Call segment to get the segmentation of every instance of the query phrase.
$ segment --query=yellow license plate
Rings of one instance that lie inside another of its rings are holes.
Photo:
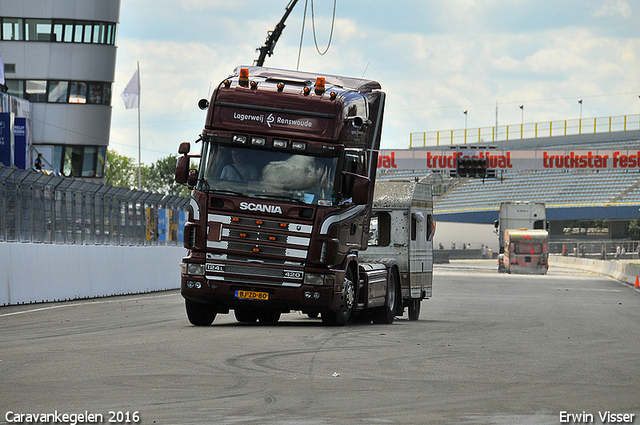
[[[269,296],[269,294],[265,292],[246,291],[240,290],[236,290],[235,294],[236,298],[240,299],[257,300],[268,300]]]

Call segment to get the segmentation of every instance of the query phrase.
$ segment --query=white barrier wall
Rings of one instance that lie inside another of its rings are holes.
[[[27,303],[56,301],[150,292],[164,290],[180,288],[180,262],[187,252],[183,247],[157,247],[43,244],[21,243],[0,243],[0,306]]]
[[[622,261],[604,260],[581,258],[570,256],[564,256],[550,255],[549,260],[550,266],[556,265],[588,271],[608,276],[620,281],[635,286],[635,280],[640,274],[640,266]]]

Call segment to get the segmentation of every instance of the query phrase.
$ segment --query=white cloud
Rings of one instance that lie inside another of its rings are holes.
[[[573,118],[578,114],[577,98],[584,98],[584,117],[640,113],[640,34],[620,36],[599,27],[613,17],[629,17],[635,6],[619,1],[600,2],[589,17],[590,3],[586,8],[585,22],[568,24],[548,19],[556,2],[543,2],[544,7],[532,7],[525,1],[510,2],[458,0],[454,2],[420,1],[388,6],[388,2],[372,0],[365,9],[355,2],[338,3],[334,35],[330,49],[324,57],[317,54],[311,32],[310,13],[307,21],[300,65],[301,70],[368,78],[379,81],[388,95],[382,141],[384,147],[406,147],[409,143],[409,132],[463,128],[466,108],[469,127],[487,127],[495,124],[495,108],[499,102],[499,123],[519,123],[521,119],[519,104],[525,104],[525,121],[546,121]],[[204,125],[204,113],[195,106],[199,99],[208,95],[211,84],[216,85],[238,65],[252,63],[267,33],[281,17],[286,1],[277,7],[256,1],[181,0],[179,9],[185,16],[166,16],[161,5],[146,33],[135,33],[137,23],[131,19],[148,19],[148,14],[136,14],[137,2],[123,4],[113,100],[112,147],[132,146],[129,156],[137,156],[136,113],[125,111],[119,96],[135,69],[135,62],[140,59],[142,75],[143,162],[152,162],[175,151],[182,140],[195,140]],[[303,9],[298,6],[287,22],[287,26],[266,66],[296,69]],[[331,8],[325,5],[316,11],[319,48],[326,46],[331,22]],[[493,12],[508,7],[513,16],[494,17]],[[522,23],[520,30],[513,22]]]
[[[603,18],[615,16],[620,16],[624,18],[629,18],[632,14],[631,8],[627,2],[623,0],[606,0],[600,5],[592,10],[592,16],[596,18]]]

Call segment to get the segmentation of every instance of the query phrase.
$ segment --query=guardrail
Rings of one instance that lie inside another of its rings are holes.
[[[134,246],[157,245],[181,245],[185,218],[190,198],[127,189],[69,177],[61,177],[31,170],[22,170],[0,165],[0,242],[22,242],[83,245],[121,245]]]
[[[416,132],[410,133],[410,147],[447,145],[473,143],[492,142],[496,141],[585,134],[589,134],[620,131],[640,130],[640,114],[566,120],[532,123],[511,124],[503,126],[434,131]]]
[[[561,256],[564,251],[567,257],[586,258],[604,260],[626,260],[639,259],[638,248],[640,245],[640,241],[636,240],[623,240],[591,241],[587,239],[581,240],[549,241],[548,250],[550,254],[555,254]]]

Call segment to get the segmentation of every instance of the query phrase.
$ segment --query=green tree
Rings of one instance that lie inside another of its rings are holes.
[[[149,189],[162,193],[174,195],[188,195],[189,191],[184,192],[185,187],[175,182],[175,173],[177,161],[177,155],[170,155],[166,157],[161,158],[149,167],[151,177],[152,175],[154,187]]]
[[[638,220],[632,220],[628,222],[627,227],[627,232],[628,236],[630,236],[634,238],[636,238],[640,237],[640,221]]]
[[[172,195],[189,196],[189,189],[175,182],[174,178],[177,159],[177,155],[170,155],[156,161],[155,163],[149,166],[143,164],[141,167],[141,190]],[[109,150],[107,160],[105,173],[106,177],[105,182],[114,186],[130,188],[137,188],[138,174],[137,163],[135,159],[118,154],[115,150]]]
[[[135,186],[137,181],[137,168],[135,159],[118,154],[115,150],[108,149],[107,158],[105,168],[105,182],[106,184],[120,187],[131,188]]]

